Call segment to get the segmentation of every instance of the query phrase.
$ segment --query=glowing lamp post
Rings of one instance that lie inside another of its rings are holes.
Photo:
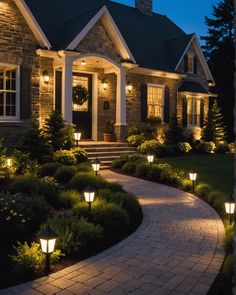
[[[234,201],[233,197],[230,197],[225,203],[225,210],[226,212],[229,216],[229,221],[231,225],[232,222],[232,215],[234,215],[235,211],[235,199]]]
[[[147,160],[150,165],[152,165],[152,164],[154,161],[154,155],[152,153],[148,153],[147,156]]]
[[[74,133],[74,137],[76,145],[77,147],[79,142],[79,141],[81,138],[81,132],[76,132]]]
[[[50,257],[54,250],[57,237],[57,236],[52,230],[48,229],[45,229],[47,230],[41,232],[39,236],[40,240],[41,249],[44,254],[45,254],[45,262],[46,272],[49,273],[50,271]]]
[[[95,196],[95,190],[92,186],[88,186],[84,191],[85,202],[86,201],[88,203],[89,207],[89,212],[91,212],[91,205],[94,200]]]
[[[195,188],[195,184],[197,177],[197,173],[192,171],[192,172],[189,173],[189,177],[192,182],[192,190],[194,193]]]
[[[93,161],[92,166],[95,173],[95,175],[99,175],[98,174],[100,167],[101,162],[97,159],[99,158],[97,158]]]

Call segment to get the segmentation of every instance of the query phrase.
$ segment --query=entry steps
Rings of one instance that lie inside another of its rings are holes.
[[[91,162],[97,158],[100,160],[101,164],[101,169],[109,169],[111,165],[111,164],[114,160],[119,158],[121,154],[128,154],[130,155],[136,153],[136,150],[128,145],[127,143],[107,142],[105,142],[83,141],[85,142],[79,142],[79,146],[87,151],[88,158]]]

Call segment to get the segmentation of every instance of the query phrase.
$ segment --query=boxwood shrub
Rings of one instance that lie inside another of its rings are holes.
[[[83,195],[75,190],[64,190],[59,193],[58,198],[60,204],[63,208],[70,209],[80,202],[82,202],[84,199]]]
[[[77,164],[77,160],[75,154],[71,151],[73,150],[59,150],[55,152],[54,151],[53,157],[55,161],[61,164],[66,165],[73,166]]]
[[[88,185],[92,185],[93,186],[97,189],[101,188],[106,186],[107,182],[106,180],[99,175],[96,176],[92,173],[82,172],[78,172],[80,173],[76,173],[74,177],[71,180],[69,184],[70,189],[74,189],[79,191],[83,191]]]
[[[53,175],[57,172],[56,171],[60,166],[60,164],[58,163],[46,163],[42,165],[41,166],[39,170],[39,174],[41,177],[50,176],[55,176]]]
[[[129,161],[127,162],[122,166],[121,170],[126,173],[134,173],[136,168],[136,163],[134,162]]]
[[[63,183],[64,184],[69,182],[76,173],[76,167],[70,166],[62,166],[57,169],[54,177],[59,183]]]
[[[77,162],[78,163],[82,163],[87,161],[88,160],[87,156],[87,152],[83,149],[79,147],[74,147],[76,148],[72,148],[71,151],[75,157]]]

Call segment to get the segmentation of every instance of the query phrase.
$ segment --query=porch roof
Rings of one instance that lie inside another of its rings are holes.
[[[135,59],[138,64],[143,67],[166,71],[175,71],[175,68],[185,49],[192,35],[187,35],[166,16],[155,13],[150,17],[142,14],[137,9],[107,0],[50,0],[46,1],[40,0],[24,0],[51,43],[54,50],[64,50],[68,45],[81,31],[102,7],[105,5],[109,11],[120,31]]]
[[[193,93],[206,94],[210,94],[200,83],[189,81],[184,81],[179,88],[179,92],[186,92]]]

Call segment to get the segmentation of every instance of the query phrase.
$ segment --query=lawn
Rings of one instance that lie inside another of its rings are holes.
[[[231,154],[222,155],[224,154],[211,154],[209,155],[198,155],[182,157],[164,158],[160,159],[160,162],[165,162],[171,165],[176,168],[180,168],[184,170],[189,171],[193,169],[198,173],[198,180],[202,182],[206,182],[212,186],[214,190],[217,190],[229,194],[233,194],[234,178],[234,156]]]

